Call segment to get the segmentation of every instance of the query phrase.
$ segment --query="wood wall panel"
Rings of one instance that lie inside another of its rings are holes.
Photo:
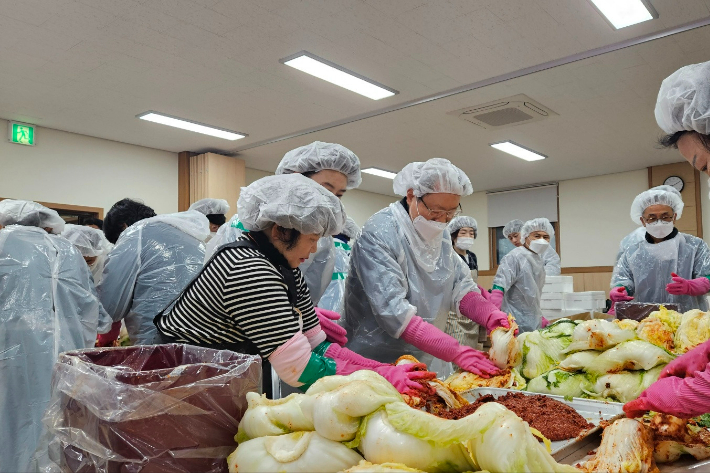
[[[204,198],[226,199],[230,206],[230,210],[227,215],[228,219],[237,212],[236,205],[241,188],[246,185],[246,171],[245,162],[241,159],[209,153],[189,157],[189,204]]]

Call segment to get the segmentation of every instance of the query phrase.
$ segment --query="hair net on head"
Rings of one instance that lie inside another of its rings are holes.
[[[336,235],[342,232],[346,219],[346,214],[340,199],[318,183],[299,174],[267,176],[242,189],[238,200],[239,218],[245,228],[251,231],[260,231],[266,229],[273,223],[285,228],[295,229],[304,234],[318,234],[322,236]]]
[[[347,217],[345,225],[342,231],[342,233],[351,239],[355,238],[360,230],[360,228],[351,217]]]
[[[316,141],[310,144],[291,150],[284,155],[276,170],[275,175],[295,173],[318,172],[322,170],[332,170],[340,172],[347,176],[347,189],[357,188],[361,183],[360,160],[351,150],[339,144]]]
[[[520,220],[512,220],[506,224],[503,230],[503,234],[506,239],[509,235],[515,233],[520,233],[523,226],[524,222]]]
[[[653,205],[666,205],[672,208],[678,219],[681,219],[684,203],[679,193],[674,189],[675,192],[664,190],[657,188],[652,188],[637,195],[631,206],[630,217],[637,225],[641,225],[640,219],[647,208]]]
[[[474,232],[474,236],[477,237],[478,232],[477,227],[477,222],[474,218],[467,216],[459,216],[452,219],[449,223],[447,227],[450,234],[452,234],[462,228],[468,227],[473,228]]]
[[[470,181],[466,174],[448,160],[443,158],[432,158],[425,162],[415,162],[407,165],[394,177],[393,189],[396,194],[406,197],[408,189],[412,189],[415,196],[419,197],[432,193],[447,193],[465,196],[473,193],[473,189]]]
[[[230,206],[226,200],[222,199],[205,198],[195,202],[190,206],[188,210],[192,210],[200,212],[204,215],[217,214],[225,214],[229,212]]]
[[[662,82],[658,96],[655,111],[655,115],[658,125],[664,132],[671,134],[681,131],[695,131],[702,134],[710,134],[710,62],[706,62],[682,67],[668,77]]]
[[[57,212],[33,201],[16,200],[6,199],[0,203],[0,225],[5,226],[12,225],[33,226],[43,228],[51,228],[53,234],[60,234],[63,230],[66,222],[61,218]]]
[[[66,224],[65,228],[61,235],[72,243],[75,248],[85,257],[95,257],[100,255],[107,251],[108,247],[108,242],[105,238],[102,231],[87,226]]]
[[[547,218],[537,218],[528,221],[524,224],[520,231],[521,235],[521,242],[524,242],[531,233],[538,231],[543,231],[549,234],[550,238],[554,238],[554,229],[550,222]]]

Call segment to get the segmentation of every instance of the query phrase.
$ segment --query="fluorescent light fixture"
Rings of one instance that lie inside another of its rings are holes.
[[[658,14],[648,0],[590,0],[595,7],[611,25],[614,29],[619,29],[636,24],[658,18]]]
[[[373,167],[369,167],[371,168],[363,169],[362,172],[365,173],[370,174],[390,179],[394,179],[397,174],[393,172]]]
[[[187,120],[152,111],[148,111],[136,116],[137,118],[190,131],[191,131],[229,140],[236,140],[244,138],[249,135],[215,127],[197,122]]]
[[[399,92],[317,56],[306,51],[302,51],[279,61],[284,64],[334,84],[372,99],[377,100],[398,94]]]
[[[542,160],[547,158],[547,156],[541,154],[523,147],[511,141],[507,141],[499,143],[489,145],[494,148],[502,151],[527,161],[533,161]]]

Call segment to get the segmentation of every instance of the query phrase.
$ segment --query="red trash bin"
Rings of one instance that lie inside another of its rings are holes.
[[[261,357],[179,344],[161,345],[90,349],[61,353],[54,368],[52,383],[52,399],[45,415],[47,451],[39,454],[41,469],[76,473],[105,472],[177,473],[182,472],[227,472],[226,456],[237,447],[234,439],[240,419],[247,408],[246,392],[261,392]]]

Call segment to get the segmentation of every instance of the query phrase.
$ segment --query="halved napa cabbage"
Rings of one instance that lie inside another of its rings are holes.
[[[682,319],[682,314],[675,311],[665,309],[665,306],[661,305],[659,311],[655,311],[650,314],[648,318],[652,318],[660,320],[664,323],[669,327],[671,331],[675,332],[679,327],[681,323]]]
[[[585,388],[585,394],[590,397],[605,400],[624,403],[629,402],[639,397],[641,393],[657,380],[661,371],[665,365],[660,365],[648,371],[624,371],[616,373],[608,374],[598,377],[592,386]]]
[[[612,321],[617,324],[621,329],[628,330],[633,330],[635,331],[639,324],[639,322],[635,320],[631,319],[616,319]]]
[[[589,350],[585,351],[577,352],[568,356],[560,362],[559,369],[570,372],[581,371],[586,371],[588,367],[592,365],[601,352],[594,350]]]
[[[546,332],[539,330],[521,334],[518,338],[518,342],[521,348],[522,356],[521,373],[525,378],[530,379],[534,378],[556,367],[562,358],[564,358],[563,352],[570,342],[571,337],[553,332]]]
[[[668,351],[673,351],[674,347],[674,330],[671,325],[666,323],[658,317],[652,315],[641,321],[636,330],[638,338],[658,346]],[[659,314],[659,312],[654,312],[654,314]]]
[[[597,357],[592,364],[585,368],[586,372],[597,374],[603,374],[617,372],[624,370],[648,370],[660,364],[666,364],[674,359],[674,355],[660,347],[648,342],[641,340],[631,340],[620,344],[604,352]]]
[[[353,467],[338,473],[426,473],[421,470],[410,468],[403,464],[391,463],[377,464],[373,464],[363,459],[359,464]]]
[[[512,316],[508,317],[510,327],[508,329],[501,327],[495,329],[491,334],[491,347],[489,351],[489,355],[492,362],[500,369],[513,368],[518,366],[522,360],[522,355],[514,333],[518,326]]]
[[[680,325],[675,334],[675,351],[680,354],[685,353],[690,350],[710,339],[710,313],[706,313],[696,309],[683,313]]]
[[[605,350],[623,342],[636,338],[636,333],[632,330],[624,330],[615,323],[611,321],[596,319],[582,322],[576,326],[572,335],[572,341],[564,351],[563,353],[568,353],[586,350]]]
[[[621,473],[651,473],[658,472],[653,456],[653,435],[649,428],[636,420],[623,418],[616,421],[611,425],[604,429],[601,443],[594,458],[586,463],[584,468],[588,472]]]
[[[555,369],[541,375],[529,381],[526,390],[532,392],[558,395],[568,397],[579,397],[583,395],[585,387],[589,384],[589,378],[583,373],[571,373],[557,369]]]

